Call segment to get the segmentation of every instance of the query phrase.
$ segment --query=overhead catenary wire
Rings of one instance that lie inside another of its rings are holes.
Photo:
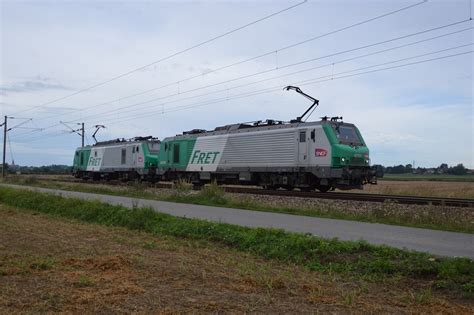
[[[306,72],[325,67],[366,57],[398,49],[437,39],[473,29],[472,27],[460,30],[405,44],[369,53],[323,65],[316,66],[285,74],[248,83],[211,92],[197,95],[159,104],[158,105],[165,105],[188,99],[205,96],[235,89],[280,78]],[[175,96],[197,91],[203,89],[220,85],[246,78],[275,71],[275,68],[254,73],[200,87],[184,91],[179,94],[173,94],[152,99],[106,111],[83,117],[80,119],[85,119],[101,115],[102,118],[111,115],[117,111],[121,111],[121,113],[125,113],[129,111],[122,111],[125,109],[134,107],[169,98]],[[407,38],[407,35],[389,40],[342,51],[286,65],[280,67],[280,69],[284,69],[305,63],[336,56],[342,54],[374,46],[401,38]],[[141,110],[151,107],[158,106],[153,104],[145,107],[140,107]]]
[[[473,45],[472,43],[462,45],[440,50],[414,56],[399,59],[373,65],[340,72],[333,74],[312,78],[291,83],[291,85],[303,85],[310,84],[313,82],[322,82],[340,79],[344,77],[349,77],[359,74],[349,74],[351,73],[370,69],[413,59],[435,54],[465,47]],[[222,102],[231,99],[236,99],[263,94],[264,93],[278,91],[282,88],[280,84],[272,87],[235,95],[234,96],[224,97],[204,102],[173,107],[168,110],[162,111],[162,110],[145,113],[141,113],[127,118],[128,119],[120,119],[114,122],[114,119],[110,120],[106,120],[107,124],[110,125],[127,121],[143,117],[161,113],[165,113],[202,106],[202,104],[212,104]],[[407,64],[385,68],[382,70],[392,69],[404,66],[411,65],[457,56],[465,54],[470,52],[456,54],[419,61]],[[370,73],[379,71],[379,69],[375,69],[364,73]]]
[[[336,80],[342,78],[341,76],[352,72],[360,71],[382,66],[408,60],[430,55],[451,50],[469,46],[473,45],[473,43],[467,44],[445,49],[423,54],[391,61],[374,65],[359,68],[328,75],[318,77],[299,81],[290,84],[293,85],[305,85],[326,78],[324,81]],[[243,96],[243,97],[256,95],[255,93],[270,91],[277,91],[281,89],[281,85],[280,85],[264,89],[242,94],[236,96]],[[443,57],[439,57],[437,58],[430,59],[427,61],[432,61],[440,59],[443,59]],[[449,55],[448,57],[461,55],[465,53]],[[424,62],[415,62],[406,65],[412,65]],[[366,73],[378,72],[374,70]],[[236,99],[231,96],[227,99]],[[146,116],[153,114],[154,113],[147,113]],[[128,120],[121,120],[118,122],[123,122]],[[389,69],[396,68],[399,66],[395,66]],[[140,114],[137,118],[144,116]],[[224,97],[218,100],[223,101]],[[110,121],[107,123],[110,125]],[[343,77],[348,77],[347,75]]]
[[[82,89],[73,93],[67,95],[47,102],[24,110],[17,112],[18,113],[25,112],[33,109],[42,107],[71,97],[93,89],[104,85],[129,75],[136,72],[170,59],[194,49],[200,47],[236,32],[263,21],[290,10],[306,3],[308,1],[305,0],[268,15],[243,25],[199,43],[152,62],[147,64],[118,75],[101,82]]]
[[[370,44],[348,49],[322,56],[280,66],[278,70],[286,69],[287,68],[318,60],[372,47],[408,38],[446,28],[470,21],[468,20],[463,20],[448,24],[400,36]],[[105,114],[104,117],[117,111],[141,105],[179,95],[197,91],[203,89],[259,75],[271,72],[276,71],[277,69],[269,69],[223,81],[200,87],[165,96],[159,97],[106,111],[83,117],[81,119],[93,117],[97,115]],[[402,48],[421,43],[452,35],[474,29],[471,27],[420,40],[394,47],[374,52],[340,61],[336,63],[341,63],[393,50]],[[225,89],[228,90],[263,82],[274,79],[305,72],[328,66],[327,64],[322,66],[312,67],[308,69],[305,69],[288,74],[258,81]],[[195,97],[200,97],[221,92],[224,90],[219,90],[209,93],[201,94]],[[52,128],[57,126],[60,124],[53,124],[43,128],[43,130]],[[44,119],[55,117],[60,115],[45,117]],[[102,104],[98,104],[93,107],[99,107]],[[175,103],[175,101],[163,104]],[[68,122],[74,122],[78,120],[72,120]],[[110,102],[102,103],[103,104],[107,104]]]
[[[315,78],[293,83],[302,86],[316,84],[324,82],[337,80],[361,75],[390,70],[431,62],[473,53],[474,51],[470,50],[464,52],[428,59],[413,62],[399,65],[356,73],[344,75],[339,75],[345,73],[357,71],[357,69],[340,73],[324,77],[330,77],[326,79],[319,79]],[[210,105],[224,102],[228,100],[239,99],[263,94],[281,91],[282,86],[280,84],[279,86],[260,90],[245,94],[227,98],[196,104],[185,105],[178,108],[173,108],[169,110],[147,113],[146,116],[150,116],[163,114]],[[108,122],[108,125],[111,125],[136,119],[142,117],[131,117],[127,119],[115,122]],[[45,138],[45,136],[31,139],[26,140],[21,143],[26,143],[40,140]],[[51,133],[48,137],[55,137],[60,136],[63,134]],[[376,67],[381,65],[381,64],[370,66],[371,67]],[[366,69],[370,67],[359,68],[362,69]],[[396,60],[391,62],[397,62]]]
[[[305,40],[301,41],[261,54],[211,70],[203,74],[196,75],[181,79],[161,86],[136,93],[105,102],[77,109],[83,111],[92,108],[96,108],[100,106],[107,105],[115,102],[142,95],[178,84],[216,72],[249,62],[269,55],[296,47],[318,39],[338,33],[346,30],[352,28],[369,23],[376,20],[410,9],[425,3],[428,1],[424,0],[423,1],[394,10],[353,24],[325,33],[315,36]],[[466,20],[449,24],[451,26],[465,22]],[[64,113],[48,117],[46,118],[57,117],[65,114]],[[178,88],[178,94],[182,94],[179,90]]]
[[[322,65],[285,74],[269,78],[240,85],[224,89],[198,95],[193,96],[158,104],[154,104],[149,107],[162,106],[195,98],[209,95],[219,93],[223,91],[227,91],[263,82],[273,80],[284,77],[302,73],[321,68],[331,66],[345,62],[350,61],[369,56],[392,50],[401,48],[434,39],[439,38],[472,29],[473,27],[448,33],[425,39],[386,49],[381,50],[342,60]],[[403,60],[412,59],[416,57],[424,56],[425,54],[412,57],[401,59]],[[27,133],[20,135],[20,137],[26,135]],[[101,119],[102,118],[107,115],[101,115]],[[83,119],[88,117],[82,117]],[[71,123],[76,121],[70,121]]]

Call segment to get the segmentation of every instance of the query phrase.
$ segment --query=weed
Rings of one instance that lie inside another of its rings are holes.
[[[93,282],[91,278],[90,278],[86,275],[81,275],[78,279],[74,284],[74,286],[80,288],[89,287],[93,285]]]
[[[189,180],[183,179],[179,179],[178,181],[174,183],[174,186],[178,195],[187,195],[192,189],[192,184]]]
[[[356,296],[356,292],[352,290],[350,290],[342,293],[343,301],[345,305],[350,306],[355,302]]]
[[[52,293],[46,293],[41,296],[41,298],[44,302],[45,310],[50,311],[58,312],[61,308],[62,302],[63,302],[63,298],[58,294]]]
[[[210,184],[205,186],[199,193],[199,197],[205,198],[207,200],[211,203],[222,205],[226,204],[228,200],[225,196],[225,193],[223,188],[217,185],[215,181]]]
[[[153,241],[148,241],[143,244],[142,247],[146,249],[155,249],[157,247],[157,243],[156,242],[152,240]]]
[[[29,268],[33,270],[39,270],[39,271],[52,269],[55,263],[55,261],[51,258],[38,258],[29,264]]]

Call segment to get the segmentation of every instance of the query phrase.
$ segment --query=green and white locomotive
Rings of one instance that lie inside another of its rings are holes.
[[[183,179],[199,185],[214,181],[219,183],[259,185],[267,189],[283,188],[288,189],[298,188],[304,191],[316,189],[324,192],[334,188],[345,189],[361,188],[364,183],[376,183],[376,171],[370,167],[369,151],[359,131],[355,125],[343,122],[341,117],[323,117],[321,121],[311,122],[304,122],[303,117],[320,102],[303,92],[299,88],[290,86],[285,89],[293,89],[313,101],[313,105],[301,116],[289,122],[271,120],[234,124],[218,127],[211,131],[195,129],[176,136],[165,138],[160,143],[157,139],[139,138],[129,141],[99,143],[91,147],[79,148],[74,159],[74,173],[77,177],[98,179],[103,178],[138,179],[156,181],[174,181]]]
[[[137,137],[129,140],[119,139],[109,141],[99,142],[92,146],[87,146],[76,149],[73,164],[73,175],[78,178],[98,180],[103,179],[110,180],[114,179],[127,180],[144,180],[155,181],[160,147],[160,141],[151,137]]]

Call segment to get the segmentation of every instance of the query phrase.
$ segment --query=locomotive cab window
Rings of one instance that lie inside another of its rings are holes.
[[[173,147],[173,163],[179,163],[179,144],[174,144]]]
[[[306,131],[300,131],[299,136],[299,142],[306,142]]]
[[[136,152],[139,153],[139,146],[136,147]]]
[[[84,162],[84,155],[82,151],[80,154],[80,164],[82,165]]]
[[[126,164],[126,148],[123,148],[121,151],[121,163],[122,165]]]
[[[353,126],[347,125],[341,125],[337,126],[333,126],[335,132],[338,139],[341,144],[361,145],[363,144],[358,134]]]

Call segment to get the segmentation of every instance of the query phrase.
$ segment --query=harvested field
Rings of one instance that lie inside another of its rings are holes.
[[[0,313],[63,312],[149,312],[153,311],[174,312],[299,312],[353,312],[438,313],[471,314],[474,306],[473,301],[427,289],[431,283],[423,280],[392,279],[382,283],[350,278],[349,276],[319,273],[297,266],[269,261],[206,242],[185,240],[169,237],[158,237],[119,228],[113,228],[50,217],[41,214],[0,206]]]
[[[474,182],[454,182],[432,181],[379,181],[377,185],[365,185],[363,192],[368,193],[403,195],[425,196],[432,197],[468,198],[474,199]],[[356,193],[359,191],[352,191]]]

